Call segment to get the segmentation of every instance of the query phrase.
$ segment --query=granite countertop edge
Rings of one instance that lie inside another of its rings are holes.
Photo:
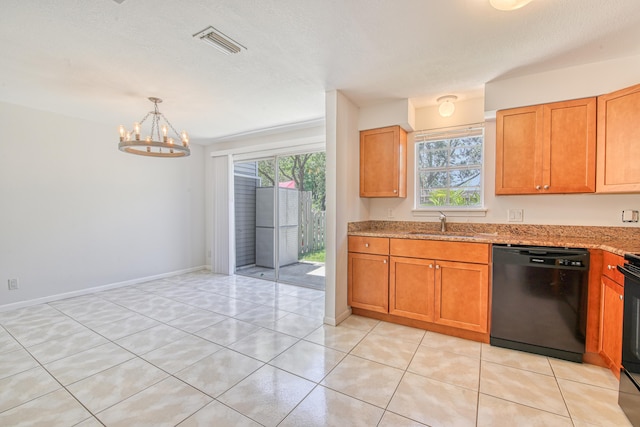
[[[516,235],[488,233],[463,233],[457,232],[445,233],[426,231],[422,232],[389,230],[362,230],[348,232],[349,236],[377,237],[388,238],[465,242],[496,244],[502,244],[561,247],[595,249],[601,249],[622,256],[628,253],[640,253],[640,241],[633,239],[600,239],[591,237],[573,236],[562,236]]]

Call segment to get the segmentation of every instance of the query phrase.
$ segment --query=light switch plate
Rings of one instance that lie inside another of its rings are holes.
[[[508,222],[523,222],[524,209],[508,209]]]
[[[623,210],[622,213],[622,222],[638,222],[639,218],[639,211],[637,210]]]

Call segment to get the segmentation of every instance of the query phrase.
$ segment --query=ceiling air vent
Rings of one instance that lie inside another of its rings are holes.
[[[226,54],[235,54],[246,48],[222,33],[211,26],[210,26],[192,36],[198,38],[204,42],[212,46]]]

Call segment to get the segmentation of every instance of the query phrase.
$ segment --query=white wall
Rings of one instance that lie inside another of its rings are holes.
[[[494,112],[501,109],[574,99],[600,95],[640,83],[640,55],[610,60],[517,77],[496,80],[485,84],[485,111]]]
[[[449,117],[441,117],[438,111],[438,106],[430,106],[417,109],[415,114],[416,120],[416,131],[442,128],[456,126],[465,124],[480,123],[484,121],[484,98],[474,98],[461,101],[456,101],[454,114]]]
[[[81,293],[91,288],[200,267],[205,264],[204,225],[204,160],[202,147],[193,145],[191,157],[180,159],[147,158],[118,152],[116,126],[109,126],[0,102],[0,128],[2,132],[0,166],[0,307],[71,293]],[[19,278],[19,290],[8,291],[7,283],[8,278]]]
[[[416,129],[415,123],[416,119],[415,114],[415,109],[412,103],[409,99],[402,99],[360,108],[358,118],[358,130],[365,130],[398,125],[408,132],[410,132]]]
[[[500,109],[598,95],[640,83],[640,56],[636,56],[531,75],[491,82],[486,85],[484,107],[476,100],[470,100],[457,106],[455,114],[446,121],[439,117],[436,106],[416,110],[416,129],[428,129],[482,121],[484,116],[495,117],[495,110]],[[621,213],[623,209],[640,210],[640,194],[608,194],[495,196],[495,120],[489,119],[485,126],[485,165],[484,186],[486,214],[462,214],[450,213],[451,221],[466,222],[507,223],[507,209],[524,209],[524,223],[529,224],[618,226],[638,227],[640,223],[621,223]],[[412,211],[414,204],[414,148],[412,135],[410,135],[408,153],[408,197],[404,199],[370,199],[370,219],[385,220],[437,221],[437,213],[430,217],[416,216]]]
[[[347,303],[347,259],[348,245],[347,226],[349,222],[369,219],[369,200],[359,198],[359,152],[358,109],[348,98],[338,91],[326,92],[326,111],[327,177],[326,187],[327,191],[326,278],[325,323],[337,325],[351,313]]]

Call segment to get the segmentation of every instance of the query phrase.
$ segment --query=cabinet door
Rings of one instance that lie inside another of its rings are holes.
[[[624,283],[624,276],[617,268],[618,265],[622,266],[626,263],[623,257],[607,251],[603,251],[602,254],[602,275],[607,277],[617,283],[620,284]]]
[[[623,286],[622,286],[608,278],[603,276],[601,284],[601,295],[600,342],[600,354],[608,365],[614,374],[619,377],[619,372],[621,364],[622,352],[623,316]]]
[[[406,197],[406,158],[407,136],[405,131],[398,126],[369,130],[360,132],[360,197]]]
[[[395,315],[429,322],[433,322],[434,304],[434,270],[435,262],[431,260],[408,258],[390,257],[389,293],[389,313]]]
[[[435,323],[483,333],[488,331],[488,265],[453,262],[437,261],[435,268],[435,308],[434,319]]]
[[[534,194],[540,192],[535,188],[542,183],[542,148],[543,126],[543,111],[542,106],[532,106],[498,111],[496,118],[496,194]]]
[[[609,193],[640,192],[640,143],[640,125],[640,84],[617,92],[598,97],[598,156],[597,179],[597,192],[605,192]]]
[[[544,105],[543,166],[542,193],[577,193],[594,192],[596,184],[596,98],[581,99],[554,103]]]
[[[348,302],[350,306],[384,313],[388,313],[388,283],[389,271],[388,256],[354,253],[348,253]]]

